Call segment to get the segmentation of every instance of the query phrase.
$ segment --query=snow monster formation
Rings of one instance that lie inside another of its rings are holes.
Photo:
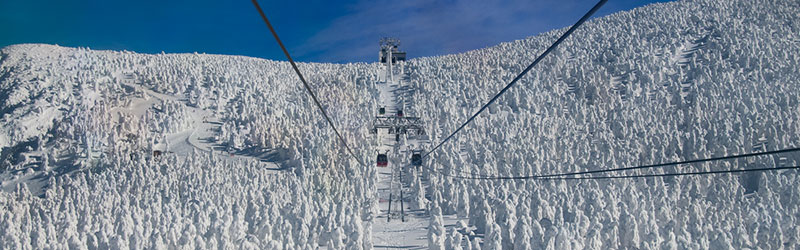
[[[143,54],[26,44],[4,47],[0,55],[0,248],[144,249],[305,249],[323,247],[338,249],[371,249],[378,215],[374,163],[362,166],[350,158],[311,102],[288,63],[246,57],[197,54]],[[793,1],[696,0],[654,4],[588,21],[476,121],[424,162],[428,166],[455,175],[492,175],[513,176],[611,168],[800,147],[800,5]],[[800,245],[800,178],[796,170],[757,173],[615,180],[547,181],[479,181],[444,177],[425,169],[410,174],[408,201],[419,205],[429,217],[416,219],[430,226],[422,234],[430,249],[796,249]],[[430,137],[435,143],[466,119],[562,33],[563,29],[479,50],[451,55],[409,59],[405,65],[414,94],[414,110],[404,111],[426,119]],[[369,137],[368,124],[376,112],[376,64],[299,64],[350,145],[366,160],[371,159],[377,143]],[[800,154],[786,154],[645,170],[637,174],[800,165]]]

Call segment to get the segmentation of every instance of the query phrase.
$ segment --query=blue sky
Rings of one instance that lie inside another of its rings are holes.
[[[595,0],[560,0],[556,1],[526,0],[359,0],[327,1],[323,0],[269,1],[258,1],[297,61],[332,62],[370,62],[376,60],[378,41],[383,35],[401,39],[401,47],[412,57],[428,56],[456,53],[490,46],[570,25],[595,4]],[[1,0],[0,6],[0,47],[20,43],[44,43],[97,49],[127,50],[145,53],[158,53],[199,52],[203,53],[241,55],[280,60],[285,59],[249,0],[220,1],[208,0],[139,0],[135,1],[91,0],[62,1],[54,0]],[[610,0],[595,16],[601,16],[659,1]]]

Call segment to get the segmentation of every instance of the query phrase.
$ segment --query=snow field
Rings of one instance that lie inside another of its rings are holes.
[[[191,54],[150,55],[28,44],[5,47],[0,52],[0,209],[0,246],[11,249],[70,248],[238,248],[245,249],[370,248],[378,205],[373,153],[379,144],[369,137],[367,123],[377,112],[377,64],[299,64],[351,146],[371,165],[363,168],[350,158],[306,95],[288,63],[244,57]],[[790,1],[725,1],[699,0],[650,5],[587,22],[475,122],[425,162],[450,174],[524,175],[609,168],[795,147],[800,140],[799,46],[798,6]],[[800,238],[798,171],[727,175],[600,181],[472,181],[443,178],[423,170],[420,179],[410,204],[423,203],[428,216],[427,241],[432,248],[547,249],[795,249]],[[425,119],[433,143],[452,131],[558,36],[564,29],[463,54],[410,59],[405,70],[414,92],[413,113]],[[798,154],[788,154],[651,171],[670,172],[798,164]],[[172,152],[153,157],[153,146],[166,140]]]

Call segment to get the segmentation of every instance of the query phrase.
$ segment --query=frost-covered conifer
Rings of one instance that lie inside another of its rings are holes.
[[[529,224],[528,225],[528,220],[523,218],[519,220],[519,221],[515,226],[514,230],[514,234],[515,238],[513,240],[513,245],[514,243],[513,249],[532,249],[531,241],[532,237],[531,228]]]
[[[470,220],[470,224],[475,225],[477,233],[486,233],[490,223],[493,223],[494,219],[494,214],[487,200],[482,199],[478,202],[479,206],[474,215],[471,215]]]
[[[428,201],[425,197],[425,190],[422,184],[421,179],[417,171],[412,171],[412,184],[411,186],[413,201],[411,205],[415,209],[423,209],[427,208]]]
[[[503,249],[502,240],[502,232],[500,226],[493,222],[493,220],[490,220],[487,225],[487,230],[484,243],[483,244],[483,249],[494,250],[498,250]]]
[[[128,248],[257,248],[313,248],[328,244],[330,233],[342,240],[359,231],[355,225],[365,219],[361,247],[372,249],[369,239],[387,232],[371,232],[378,209],[378,176],[373,169],[358,168],[317,114],[288,63],[243,57],[194,54],[141,54],[35,44],[5,46],[0,53],[0,158],[0,248],[66,248],[85,245],[89,249]],[[800,57],[794,44],[798,9],[791,1],[768,1],[758,4],[740,0],[703,0],[656,4],[592,20],[584,25],[455,138],[430,157],[430,163],[448,174],[529,175],[623,167],[788,148],[800,141],[797,104]],[[496,213],[502,244],[526,247],[524,237],[530,232],[530,248],[659,248],[666,249],[731,248],[796,249],[797,182],[792,170],[754,174],[656,178],[646,180],[522,181],[509,182],[450,180],[423,167],[419,184],[411,179],[412,197],[422,209],[426,192],[442,211],[470,217],[468,225],[487,233],[486,214]],[[415,97],[409,113],[422,117],[432,140],[454,129],[525,66],[525,62],[561,34],[561,30],[460,54],[417,58],[404,62]],[[371,119],[376,100],[371,84],[376,81],[375,64],[301,63],[300,67],[357,155],[375,150],[361,130]],[[679,166],[673,169],[652,169],[652,173],[751,168],[757,166],[796,165],[797,156],[788,154],[736,161]],[[152,149],[157,140],[167,146],[167,152],[156,158]],[[489,238],[464,238],[467,248],[480,248],[478,242]],[[512,205],[497,204],[514,195],[525,196]],[[529,213],[502,209],[527,205]],[[359,216],[360,209],[375,211],[373,216]],[[14,188],[26,184],[26,192]]]
[[[442,214],[441,210],[436,203],[432,203],[430,210],[430,222],[428,232],[428,245],[429,249],[433,249],[440,250],[445,249],[446,230],[442,219]]]
[[[453,229],[447,238],[447,240],[445,243],[445,249],[459,250],[463,249],[462,245],[463,237],[458,231],[454,230]]]

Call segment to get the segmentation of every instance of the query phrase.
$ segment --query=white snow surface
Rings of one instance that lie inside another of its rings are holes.
[[[618,180],[553,181],[482,181],[453,179],[407,168],[408,209],[425,202],[421,210],[410,212],[408,224],[384,224],[374,154],[382,145],[369,135],[369,122],[377,114],[379,65],[300,63],[300,68],[352,148],[369,166],[360,166],[351,158],[315,108],[288,63],[246,57],[197,54],[142,54],[36,44],[5,46],[0,54],[0,249],[74,248],[79,249],[185,249],[208,248],[235,249],[367,249],[375,247],[469,249],[798,249],[800,240],[800,179],[796,170],[742,174]],[[454,175],[478,174],[512,176],[612,168],[771,150],[800,146],[800,6],[794,1],[699,0],[655,4],[590,20],[455,138],[424,163]],[[524,39],[460,54],[412,59],[403,64],[410,93],[405,96],[404,114],[424,118],[431,142],[438,142],[487,101],[564,31],[560,29]],[[800,165],[799,153],[637,171],[637,174]],[[391,155],[398,160],[409,155]]]

